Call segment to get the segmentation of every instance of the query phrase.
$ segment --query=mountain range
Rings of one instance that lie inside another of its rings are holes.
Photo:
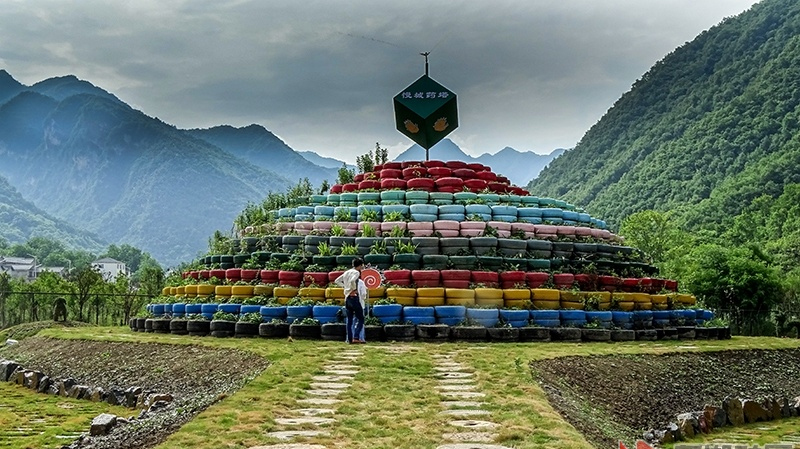
[[[616,225],[633,212],[648,209],[668,211],[690,230],[707,229],[719,234],[729,227],[738,215],[759,197],[779,198],[786,186],[800,182],[800,36],[800,3],[792,0],[764,0],[738,16],[729,18],[670,53],[643,75],[583,137],[576,147],[552,162],[529,186],[532,191],[570,201]]]
[[[182,130],[132,108],[112,94],[72,75],[48,79],[29,86],[20,83],[4,70],[0,71],[0,205],[3,220],[0,236],[13,243],[40,235],[51,236],[85,249],[95,250],[106,243],[127,243],[148,252],[160,262],[169,265],[192,259],[205,249],[208,237],[216,230],[229,230],[236,215],[250,202],[260,203],[270,191],[283,192],[303,178],[318,186],[325,180],[334,183],[342,161],[296,152],[266,128],[256,124],[239,128],[223,125],[205,129]],[[454,158],[467,159],[459,149]]]

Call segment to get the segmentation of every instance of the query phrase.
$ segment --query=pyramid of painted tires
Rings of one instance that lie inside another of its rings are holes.
[[[381,286],[370,290],[371,313],[383,326],[382,333],[371,337],[404,340],[415,338],[514,339],[581,339],[581,332],[566,332],[581,328],[584,334],[620,335],[619,339],[652,339],[694,335],[714,313],[696,308],[694,296],[678,292],[677,282],[657,277],[657,269],[646,262],[645,256],[606,228],[605,222],[564,201],[535,196],[480,163],[432,161],[389,162],[375,167],[373,172],[357,174],[353,183],[332,186],[328,195],[312,195],[305,204],[271,211],[272,222],[248,225],[238,231],[228,254],[207,255],[195,263],[196,269],[184,272],[182,284],[164,288],[163,304],[149,304],[153,324],[131,323],[131,328],[164,331],[166,320],[195,320],[214,320],[216,311],[224,311],[236,317],[261,315],[262,336],[283,336],[277,331],[263,329],[284,320],[290,328],[302,322],[318,328],[311,335],[341,338],[343,291],[332,283],[356,256],[382,273]],[[238,323],[224,331],[214,335],[239,335]],[[338,326],[333,334],[324,328]],[[187,332],[203,335],[203,329]]]

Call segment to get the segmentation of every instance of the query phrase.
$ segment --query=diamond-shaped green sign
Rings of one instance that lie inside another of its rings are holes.
[[[441,140],[458,127],[458,116],[456,95],[452,92],[426,75],[423,76],[394,97],[394,106],[397,129],[402,133],[427,150]]]

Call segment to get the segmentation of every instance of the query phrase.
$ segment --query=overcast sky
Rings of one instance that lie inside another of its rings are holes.
[[[669,52],[729,16],[738,15],[756,2],[752,0],[616,0],[440,1],[436,0],[254,1],[77,0],[73,1],[0,0],[0,66],[21,82],[31,84],[50,77],[72,74],[110,91],[139,110],[182,128],[260,123],[297,150],[310,150],[350,162],[379,142],[394,156],[413,143],[395,130],[391,98],[424,73],[422,51],[431,51],[431,76],[458,95],[460,127],[449,136],[469,154],[494,153],[507,146],[546,154],[558,147],[570,148],[645,71]]]

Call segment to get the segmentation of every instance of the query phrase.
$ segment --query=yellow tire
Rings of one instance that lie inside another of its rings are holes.
[[[385,297],[386,287],[382,286],[380,286],[380,287],[372,289],[368,289],[369,297],[371,299],[378,299],[383,298]]]
[[[406,297],[415,298],[417,294],[417,289],[412,288],[396,287],[391,287],[386,289],[386,297],[391,298]]]
[[[214,285],[206,284],[201,284],[197,286],[197,295],[200,296],[207,296],[213,293],[215,293],[215,287]]]
[[[298,290],[298,295],[302,297],[307,297],[316,299],[317,298],[326,298],[326,289],[322,288],[314,287],[305,287]]]
[[[244,298],[251,297],[253,296],[254,288],[252,285],[235,285],[231,287],[231,295],[235,297]]]
[[[530,300],[531,296],[531,292],[530,289],[503,289],[503,299],[506,301],[519,301]]]
[[[534,301],[560,301],[560,291],[555,289],[531,289],[532,297]]]
[[[416,304],[416,298],[414,297],[410,297],[406,296],[402,297],[395,297],[387,296],[387,298],[391,298],[394,299],[395,303],[405,306],[415,306]]]
[[[299,288],[295,287],[275,287],[273,291],[274,296],[279,297],[285,297],[292,298],[298,295]]]
[[[475,295],[475,291],[471,289],[466,289],[446,288],[445,291],[445,297],[448,299],[470,299],[474,304]]]
[[[344,300],[344,290],[343,288],[335,287],[329,287],[325,289],[325,295],[326,299],[339,299]]]
[[[446,297],[445,300],[446,305],[459,305],[467,307],[473,306],[475,305],[475,301],[474,297],[468,298],[460,298]]]
[[[687,294],[678,294],[677,297],[678,302],[684,305],[694,305],[696,304],[696,300],[695,296]]]
[[[504,307],[506,308],[527,309],[530,304],[529,300],[506,299],[504,301]]]
[[[635,309],[636,310],[652,310],[653,308],[653,304],[651,303],[634,303]]]
[[[175,295],[178,296],[184,296],[185,294],[185,287],[183,286],[178,286],[180,287],[176,287]]]
[[[653,311],[654,310],[667,310],[667,304],[652,304]]]
[[[189,285],[185,286],[185,292],[186,296],[191,298],[197,296],[197,289],[198,285]]]
[[[668,299],[667,295],[650,295],[651,301],[653,304],[666,305]],[[664,309],[660,309],[658,310],[662,310]]]
[[[171,291],[172,287],[165,287],[163,288],[162,289],[162,296],[171,296],[175,294]]]
[[[476,305],[485,306],[491,306],[499,308],[502,308],[504,305],[504,301],[501,296],[501,298],[497,299],[478,299],[477,297],[475,301]]]
[[[177,292],[177,287],[168,287],[169,291],[169,296],[176,296]]]
[[[584,303],[582,302],[570,301],[561,301],[559,306],[563,309],[578,310],[583,310],[584,308]]]
[[[576,292],[569,290],[560,290],[560,302],[582,302],[583,297],[582,292]]]
[[[498,288],[475,288],[475,295],[476,303],[481,304],[480,300],[500,300],[500,304],[502,305],[503,294],[503,290]]]
[[[532,303],[534,308],[538,310],[556,310],[560,308],[560,301],[556,300],[533,300]]]
[[[614,292],[612,295],[612,303],[613,301],[620,302],[634,302],[632,295],[632,293],[624,292]]]
[[[217,296],[221,296],[230,297],[232,293],[232,286],[226,285],[217,285],[215,288],[215,295]]]
[[[423,307],[438,306],[445,305],[445,297],[429,296],[416,296],[416,305]]]
[[[273,294],[274,286],[262,284],[254,286],[254,296],[262,296],[271,297]]]
[[[621,311],[633,311],[634,309],[635,303],[633,302],[619,302],[618,301],[617,306]]]
[[[292,298],[293,300],[293,296],[291,297],[280,296],[276,296],[276,298],[275,298],[278,303],[282,305],[286,305]]]
[[[419,297],[445,297],[445,289],[440,287],[422,287],[416,289],[416,295],[419,299]]]
[[[647,304],[651,304],[651,298],[649,294],[645,293],[631,293],[631,296],[633,300],[633,302],[638,303]]]

